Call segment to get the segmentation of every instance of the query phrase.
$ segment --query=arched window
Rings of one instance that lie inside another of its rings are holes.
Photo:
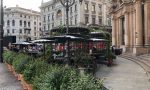
[[[12,20],[12,26],[15,26],[15,20]]]
[[[62,17],[62,12],[63,11],[59,10],[57,12],[57,18]]]
[[[22,20],[20,20],[20,26],[22,26]]]
[[[30,27],[30,22],[28,22],[28,27]]]
[[[26,21],[24,21],[24,27],[26,27]]]
[[[7,21],[7,26],[11,25],[10,24],[10,21],[8,19]]]
[[[124,2],[121,0],[119,0],[119,3],[122,4]]]

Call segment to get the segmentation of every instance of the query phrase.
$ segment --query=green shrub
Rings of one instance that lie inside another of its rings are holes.
[[[36,77],[34,80],[33,87],[34,85],[34,90],[101,90],[102,88],[102,84],[101,80],[97,80],[93,78],[89,75],[81,76],[79,74],[76,70],[69,67],[65,67],[57,66],[58,65],[49,67],[48,72],[45,74],[41,74],[40,77]]]
[[[31,58],[25,54],[21,53],[19,54],[14,58],[13,62],[13,66],[17,73],[21,73],[22,74],[25,68],[25,66],[29,61],[30,59],[31,61]]]
[[[4,51],[3,54],[3,58],[6,63],[8,63],[8,59],[11,55],[11,52],[9,51]]]
[[[23,73],[24,77],[25,80],[29,83],[33,83],[34,78],[37,77],[38,77],[42,74],[46,73],[48,70],[49,64],[46,63],[46,62],[39,59],[40,60],[33,60],[31,61],[27,64],[25,69]]]
[[[24,72],[23,70],[23,74],[24,80],[28,82],[28,83],[32,83],[33,77],[35,74],[35,62],[36,61],[32,60],[28,62],[29,63],[24,66],[26,66]]]
[[[94,78],[92,76],[88,75],[83,75],[85,76],[81,76],[75,81],[71,82],[71,85],[70,90],[102,90],[102,81]]]
[[[15,52],[9,51],[5,51],[3,55],[4,59],[5,62],[12,65],[12,63],[14,59],[17,55]]]
[[[91,55],[85,52],[79,50],[78,52],[77,50],[75,54],[73,58],[72,56],[72,59],[77,66],[80,67],[85,67],[89,65],[90,64],[92,64],[93,58]]]

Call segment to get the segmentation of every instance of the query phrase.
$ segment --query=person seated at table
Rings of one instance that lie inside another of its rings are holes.
[[[30,48],[29,46],[28,51],[31,52],[32,50],[31,46]]]
[[[97,51],[96,47],[93,47],[92,49],[92,53],[96,53]]]
[[[14,53],[15,52],[19,52],[19,50],[15,45],[13,48]]]

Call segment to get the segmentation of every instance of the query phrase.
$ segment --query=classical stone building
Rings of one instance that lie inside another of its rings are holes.
[[[147,53],[149,53],[150,51],[150,0],[111,0],[113,1],[112,4],[111,12],[112,16],[112,44],[116,46],[118,48],[123,48],[123,51],[126,52],[130,52],[136,55]]]
[[[75,2],[69,9],[69,25],[77,26],[81,26],[81,25],[85,26],[87,25],[94,24],[102,26],[104,25],[109,26],[111,25],[111,19],[107,12],[108,4],[108,0],[83,0],[81,4],[80,0],[75,0]],[[50,30],[54,27],[60,26],[61,25],[65,25],[66,23],[66,11],[65,7],[63,7],[59,0],[51,0],[47,2],[42,2],[41,6],[40,7],[42,15],[43,30],[45,31],[49,31]]]
[[[22,41],[33,40],[41,37],[42,33],[41,30],[42,32],[42,28],[41,19],[40,12],[35,11],[28,9],[22,8],[18,6],[14,7],[4,8],[4,36],[16,36],[16,41]]]

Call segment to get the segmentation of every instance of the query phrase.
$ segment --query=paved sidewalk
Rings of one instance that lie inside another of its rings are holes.
[[[98,72],[96,74],[97,77],[104,79],[104,86],[110,90],[150,90],[150,80],[149,82],[147,75],[146,77],[146,73],[140,66],[133,62],[122,58],[117,58],[117,60],[115,60],[116,65],[112,66],[113,67],[108,67],[105,65],[100,65],[99,68]]]
[[[21,85],[19,81],[17,81],[15,77],[9,72],[5,64],[0,63],[0,90],[23,90]]]

